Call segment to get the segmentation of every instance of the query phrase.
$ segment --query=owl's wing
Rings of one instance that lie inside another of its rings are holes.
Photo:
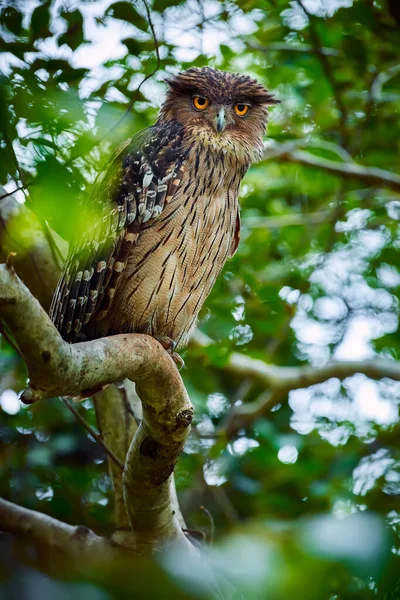
[[[50,317],[64,338],[71,340],[95,313],[97,319],[103,318],[108,311],[127,261],[132,246],[136,241],[144,224],[159,217],[164,207],[173,197],[180,183],[184,167],[185,154],[182,148],[183,129],[177,122],[171,121],[162,124],[158,124],[140,133],[117,149],[105,170],[97,179],[91,196],[85,207],[81,236],[72,243],[69,255],[55,292],[50,310]],[[85,217],[90,226],[85,227]]]
[[[237,250],[239,245],[240,237],[241,222],[240,219],[240,212],[239,207],[238,207],[236,215],[235,228],[234,236],[233,237],[229,255],[231,257],[233,257]]]

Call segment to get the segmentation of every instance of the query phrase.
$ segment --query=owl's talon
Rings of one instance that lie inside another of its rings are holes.
[[[172,341],[171,339],[169,348],[171,355],[175,353],[175,351],[177,344],[173,339]]]
[[[165,336],[154,336],[155,338],[171,356],[180,371],[185,365],[184,361],[182,358],[175,350],[177,343],[169,337]]]
[[[183,368],[185,367],[185,363],[182,357],[176,352],[172,352],[171,355],[171,356],[175,363],[179,371]]]
[[[153,336],[163,347],[166,350],[171,354],[175,351],[176,346],[176,342],[167,336]]]

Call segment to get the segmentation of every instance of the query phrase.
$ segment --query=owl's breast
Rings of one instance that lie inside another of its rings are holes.
[[[231,252],[238,213],[238,184],[231,187],[221,184],[221,178],[208,178],[205,169],[196,176],[188,170],[177,192],[162,214],[141,232],[137,242],[133,248],[110,316],[111,322],[125,323],[125,330],[170,337],[180,345],[184,344],[191,330],[195,326],[198,314],[216,279]]]

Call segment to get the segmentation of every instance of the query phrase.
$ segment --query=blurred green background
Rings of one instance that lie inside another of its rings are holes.
[[[255,382],[225,373],[223,368],[232,350],[285,367],[306,364],[318,367],[333,359],[400,358],[398,327],[400,220],[400,185],[335,175],[323,168],[324,164],[359,165],[396,172],[399,164],[400,68],[400,4],[394,0],[325,0],[149,1],[148,6],[159,49],[159,64],[144,2],[3,0],[0,4],[0,182],[65,239],[80,230],[78,200],[88,193],[97,173],[116,144],[155,121],[166,88],[162,81],[168,73],[203,65],[251,74],[276,94],[282,103],[271,111],[266,159],[250,169],[241,190],[242,237],[237,255],[227,263],[202,312],[198,328],[217,343],[206,348],[191,346],[184,354],[187,368],[181,372],[196,411],[193,431],[175,471],[178,493],[188,526],[215,538],[201,564],[171,552],[154,563],[132,563],[129,577],[68,580],[67,569],[52,578],[13,559],[13,539],[0,537],[1,577],[0,592],[4,597],[105,599],[117,597],[244,598],[340,600],[400,598],[400,540],[399,383],[386,379],[374,382],[361,374],[290,392],[279,405],[230,439],[217,433],[233,404],[254,402],[264,390]],[[0,351],[0,496],[70,523],[86,525],[102,535],[112,531],[112,489],[103,452],[57,398],[26,408],[17,398],[27,379],[23,362],[3,338]],[[96,426],[91,399],[77,407],[87,421]],[[306,164],[322,158],[322,169]]]

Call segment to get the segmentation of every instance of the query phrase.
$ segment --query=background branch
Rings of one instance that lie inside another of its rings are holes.
[[[255,402],[232,407],[222,426],[222,432],[232,437],[243,427],[247,426],[284,399],[291,390],[304,388],[324,382],[331,378],[345,379],[357,373],[363,374],[373,379],[388,378],[400,382],[400,361],[380,358],[356,361],[331,362],[320,368],[308,366],[290,367],[284,367],[267,363],[261,360],[252,358],[243,354],[232,352],[223,368],[228,372],[241,378],[247,377],[268,388]],[[192,343],[198,347],[206,347],[213,343],[211,339],[200,332],[196,332],[192,339]]]
[[[290,142],[282,145],[267,148],[264,153],[264,160],[270,160],[277,159],[282,162],[292,162],[319,169],[346,179],[350,179],[359,180],[370,186],[378,186],[391,189],[400,192],[400,176],[389,171],[375,167],[367,167],[351,163],[347,163],[321,158],[302,150],[294,149],[294,145]]]
[[[134,545],[134,539],[125,504],[122,477],[127,452],[138,426],[130,413],[122,395],[125,392],[114,385],[110,385],[93,396],[99,430],[104,441],[116,456],[119,464],[112,460],[108,460],[109,472],[113,483],[114,493],[115,528],[112,538],[116,542],[125,545]],[[122,463],[122,470],[118,465]],[[115,427],[117,422],[119,426]]]
[[[71,558],[104,558],[111,557],[113,549],[110,543],[104,538],[98,536],[86,527],[69,525],[42,513],[21,507],[0,497],[0,530],[14,534],[21,538],[26,538],[33,542],[47,547],[67,555]]]

